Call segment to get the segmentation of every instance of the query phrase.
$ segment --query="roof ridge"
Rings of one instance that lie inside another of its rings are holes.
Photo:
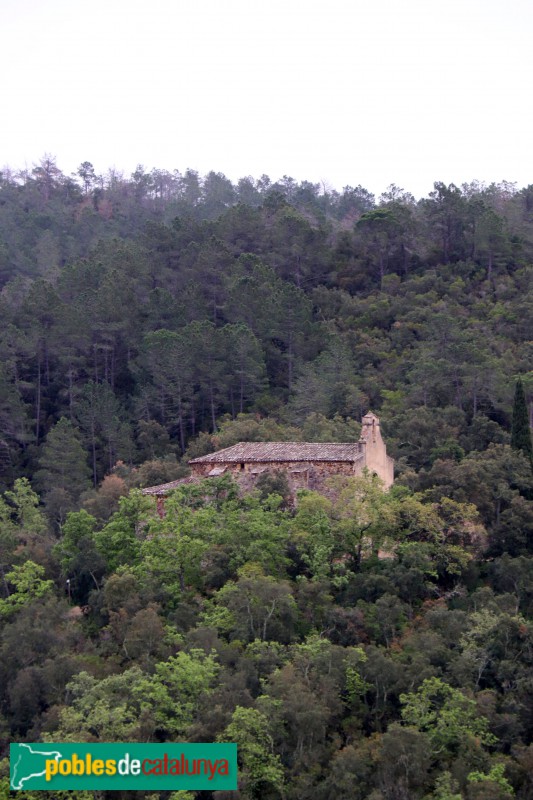
[[[329,445],[348,446],[352,444],[358,444],[358,441],[350,442],[314,442],[289,440],[276,440],[274,441],[241,441],[222,449],[230,449],[240,444],[255,444],[260,445],[277,444],[290,445],[288,444],[301,445]]]
[[[319,460],[352,461],[357,453],[361,452],[361,442],[289,442],[285,441],[267,442],[241,442],[230,446],[190,460],[188,464],[220,462],[225,460],[246,461],[306,461]]]

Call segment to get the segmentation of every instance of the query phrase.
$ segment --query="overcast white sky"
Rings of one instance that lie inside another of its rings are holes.
[[[136,167],[223,172],[233,180],[248,174],[323,181],[335,188],[360,184],[378,194],[393,182],[419,196],[428,194],[434,181],[516,181],[520,187],[533,182],[531,155],[533,136],[532,82],[533,74],[533,0],[523,0],[267,0],[0,0],[0,82],[3,114],[0,126],[0,164],[28,168],[46,152],[56,156],[58,165],[66,174],[88,159],[100,173],[113,166],[129,174]]]

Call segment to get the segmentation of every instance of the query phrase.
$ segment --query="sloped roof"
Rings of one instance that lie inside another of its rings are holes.
[[[142,490],[142,495],[155,495],[166,494],[179,486],[197,482],[197,479],[190,475],[189,477],[181,478],[168,483],[144,488]]]
[[[188,464],[193,464],[229,462],[291,462],[300,461],[353,462],[362,455],[362,447],[360,443],[311,443],[289,442],[269,442],[265,443],[247,442],[241,442],[233,446],[211,454],[192,459]]]

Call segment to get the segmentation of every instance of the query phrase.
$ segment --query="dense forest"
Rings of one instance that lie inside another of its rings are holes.
[[[533,799],[533,290],[533,186],[434,183],[434,192],[419,200],[393,184],[379,199],[359,185],[338,192],[323,184],[246,177],[234,184],[221,173],[147,171],[99,176],[87,161],[70,177],[47,155],[31,171],[0,171],[0,796],[9,797],[8,746],[12,741],[235,741],[239,744],[240,792],[209,792],[215,800],[488,800]],[[227,477],[179,487],[168,499],[163,520],[140,488],[186,476],[188,459],[240,441],[357,442],[363,413],[379,413],[386,445],[396,464],[395,486],[386,494],[372,476],[334,481],[329,497],[304,490],[293,504],[281,475],[266,475],[255,493],[243,496]],[[192,792],[135,793],[150,800],[190,800]],[[21,791],[20,800],[37,800],[40,794]],[[74,800],[107,795],[76,792]]]

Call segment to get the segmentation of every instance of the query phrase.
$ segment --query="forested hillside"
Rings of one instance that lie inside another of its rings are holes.
[[[0,174],[0,757],[7,755],[9,741],[238,741],[242,779],[238,797],[295,800],[450,800],[533,799],[533,461],[530,426],[533,415],[533,187],[436,184],[429,197],[418,200],[393,185],[379,199],[360,186],[337,190],[303,181],[243,178],[235,185],[221,173],[146,171],[98,176],[88,161],[69,177],[47,156],[30,172]],[[293,508],[278,477],[264,481],[259,493],[242,497],[227,478],[183,487],[169,499],[163,521],[139,488],[187,475],[187,459],[242,441],[356,441],[361,415],[370,409],[380,415],[386,446],[396,462],[396,485],[385,495],[371,477],[337,483],[333,500],[307,491]],[[0,798],[7,797],[6,761],[0,763]],[[187,800],[183,794],[161,793],[161,800]]]

